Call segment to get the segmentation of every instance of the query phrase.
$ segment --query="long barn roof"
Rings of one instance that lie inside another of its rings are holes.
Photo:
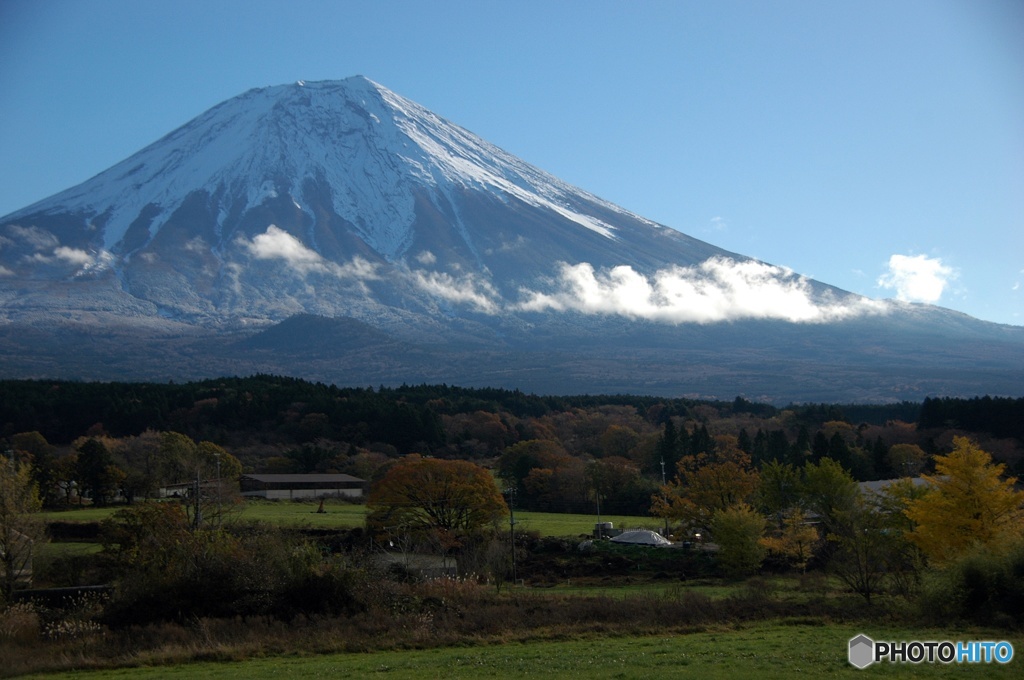
[[[365,480],[346,474],[329,474],[319,473],[317,474],[244,474],[240,476],[244,479],[251,479],[259,482],[270,483],[298,483],[303,482],[307,483],[356,482],[363,483]]]

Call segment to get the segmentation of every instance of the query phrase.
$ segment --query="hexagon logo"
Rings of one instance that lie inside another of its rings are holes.
[[[872,639],[860,633],[859,635],[849,640],[848,660],[850,664],[860,669],[865,668],[874,662],[873,651],[874,643]]]

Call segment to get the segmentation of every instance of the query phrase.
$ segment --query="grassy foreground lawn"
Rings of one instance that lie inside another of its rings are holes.
[[[265,658],[239,662],[205,663],[33,676],[40,678],[160,678],[259,679],[331,677],[384,677],[396,680],[433,678],[528,677],[645,678],[697,678],[714,680],[750,677],[811,680],[836,677],[1021,678],[1021,658],[1015,658],[1010,664],[880,664],[859,671],[847,663],[847,641],[861,632],[881,640],[949,640],[1009,639],[1019,655],[1024,648],[1022,635],[989,634],[980,632],[881,629],[857,624],[810,625],[802,623],[769,622],[739,629],[664,636],[574,639],[481,646],[298,657]]]
[[[317,513],[319,502],[270,501],[250,500],[244,502],[235,517],[244,520],[262,521],[272,525],[302,528],[352,528],[362,526],[367,512],[366,506],[328,500],[324,504],[325,513]],[[591,533],[597,520],[595,515],[515,511],[516,531],[535,531],[544,536],[574,536]],[[88,507],[63,511],[49,511],[40,513],[39,517],[45,521],[82,522],[102,521],[125,506],[114,506],[105,508]],[[618,528],[659,527],[659,520],[651,517],[635,516],[602,516],[600,521],[611,521]]]
[[[720,598],[743,595],[745,591],[753,587],[762,588],[774,598],[791,601],[804,601],[818,594],[810,590],[802,588],[798,578],[779,576],[758,577],[755,587],[746,582],[730,582],[714,578],[689,580],[685,582],[643,581],[628,582],[621,579],[581,579],[551,586],[506,586],[510,592],[527,595],[590,596],[614,597],[620,599],[643,595],[676,599],[687,593],[695,593],[711,598]],[[841,593],[844,586],[836,581],[829,583],[825,580],[820,588],[824,591],[827,587]]]

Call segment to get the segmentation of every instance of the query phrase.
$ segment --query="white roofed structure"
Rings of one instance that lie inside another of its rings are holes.
[[[668,547],[673,545],[670,541],[655,531],[651,530],[628,530],[610,539],[612,542],[637,545],[643,545],[663,547]]]

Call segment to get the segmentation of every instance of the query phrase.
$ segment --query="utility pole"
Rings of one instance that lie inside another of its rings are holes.
[[[663,489],[666,484],[665,463],[663,455],[660,462],[661,468],[662,485]],[[664,534],[667,539],[668,535],[668,518],[667,516],[663,519],[665,520],[664,529]],[[663,500],[666,501],[667,506],[667,498],[665,498],[663,493]]]

